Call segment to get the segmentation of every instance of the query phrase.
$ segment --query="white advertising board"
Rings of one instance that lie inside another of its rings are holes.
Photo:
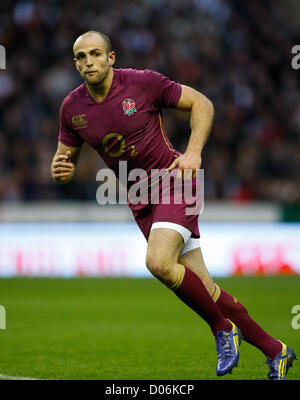
[[[0,277],[23,276],[52,276],[62,277],[85,276],[130,276],[134,277],[151,276],[145,265],[146,241],[135,223],[45,223],[21,224],[15,223],[7,224],[0,224]],[[221,277],[236,274],[248,275],[263,274],[300,274],[300,224],[268,223],[200,223],[201,238],[200,243],[206,265],[213,276]]]

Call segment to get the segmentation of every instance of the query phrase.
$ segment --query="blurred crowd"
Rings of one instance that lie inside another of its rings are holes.
[[[54,200],[58,199],[95,200],[97,184],[96,173],[103,164],[95,152],[84,145],[75,181],[68,185],[55,185],[50,176],[50,164],[56,148],[59,125],[58,115],[61,102],[68,92],[81,83],[80,77],[74,67],[72,57],[72,45],[78,35],[90,29],[103,31],[110,37],[117,54],[116,68],[156,69],[180,83],[194,87],[211,99],[215,107],[215,118],[211,136],[203,154],[203,166],[205,170],[205,199],[241,201],[262,200],[300,204],[300,70],[294,70],[291,65],[291,48],[300,42],[300,31],[291,20],[291,12],[286,1],[260,0],[247,1],[231,0],[105,0],[68,1],[0,0],[0,44],[5,46],[7,55],[6,70],[0,70],[0,197],[2,201]],[[189,136],[189,122],[187,114],[167,110],[164,117],[166,131],[175,148],[184,153]]]

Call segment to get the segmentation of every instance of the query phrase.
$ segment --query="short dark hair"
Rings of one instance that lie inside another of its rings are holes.
[[[92,34],[96,34],[98,35],[105,41],[106,45],[107,54],[111,52],[112,50],[112,46],[110,38],[105,34],[102,32],[94,30],[89,30],[78,37],[86,36]]]

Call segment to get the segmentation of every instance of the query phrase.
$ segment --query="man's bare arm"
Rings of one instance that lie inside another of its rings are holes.
[[[189,142],[186,151],[188,153],[194,153],[201,154],[203,148],[209,136],[211,130],[214,113],[214,109],[213,105],[209,99],[199,92],[192,88],[187,86],[182,85],[182,94],[177,106],[176,109],[186,111],[190,111],[190,120],[191,134]]]
[[[211,130],[214,113],[214,107],[210,100],[206,98],[203,94],[188,86],[182,85],[182,93],[176,109],[184,111],[190,111],[190,122],[191,132],[189,141],[185,153],[173,162],[167,170],[171,170],[176,167],[180,170],[190,169],[194,172],[201,167],[201,156],[202,150],[209,136]]]
[[[68,183],[74,178],[75,172],[79,157],[81,149],[81,147],[70,147],[63,144],[62,142],[58,141],[58,147],[51,164],[51,175],[54,181],[59,184],[63,184]]]

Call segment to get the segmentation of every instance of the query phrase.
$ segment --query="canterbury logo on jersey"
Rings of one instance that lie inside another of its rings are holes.
[[[72,124],[74,129],[79,129],[86,128],[88,125],[88,121],[85,119],[86,115],[87,114],[81,114],[77,115],[74,115],[72,118]]]

